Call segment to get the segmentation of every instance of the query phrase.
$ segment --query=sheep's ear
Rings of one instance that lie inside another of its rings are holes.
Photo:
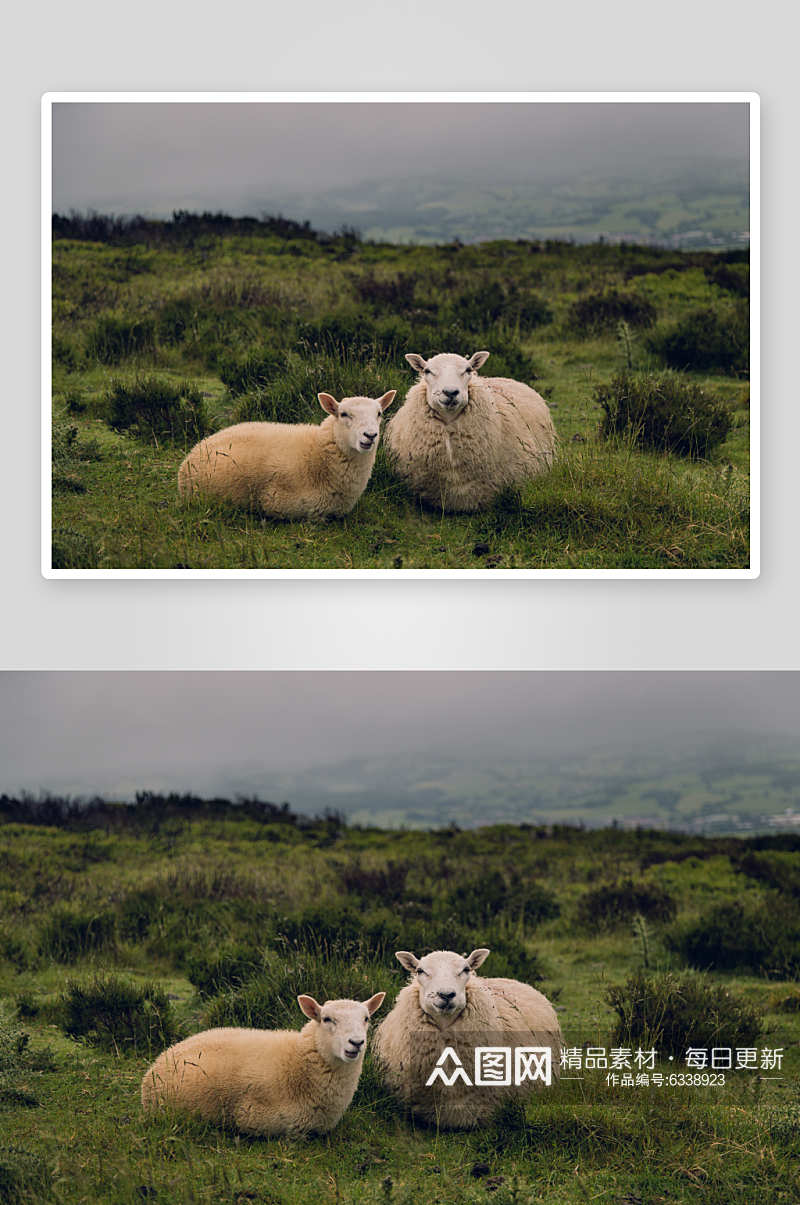
[[[417,371],[421,373],[424,371],[427,363],[422,357],[416,354],[406,354],[405,357],[409,364]]]
[[[491,950],[484,948],[474,950],[467,958],[466,961],[472,970],[477,970],[483,963],[490,953]]]
[[[391,390],[383,395],[383,396],[377,400],[383,412],[392,403],[396,395],[396,390]]]
[[[419,964],[419,961],[412,952],[400,951],[395,953],[395,956],[404,968],[412,973],[416,969]]]
[[[364,1002],[370,1016],[372,1016],[382,1004],[385,998],[386,992],[379,992],[371,997],[368,1001]]]
[[[339,404],[333,396],[327,393],[318,393],[318,399],[323,409],[328,413],[334,415],[338,413]]]
[[[301,995],[297,997],[301,1009],[305,1016],[314,1021],[319,1021],[321,1016],[321,1007],[313,997],[306,995]]]
[[[469,366],[474,370],[478,370],[486,361],[490,357],[490,352],[486,351],[479,351],[472,356],[468,362]]]

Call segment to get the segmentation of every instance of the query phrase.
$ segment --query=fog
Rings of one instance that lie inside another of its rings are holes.
[[[387,753],[446,750],[468,756],[482,751],[535,757],[578,752],[609,742],[668,740],[672,734],[732,731],[800,736],[800,674],[793,672],[382,672],[97,672],[1,672],[0,677],[0,790],[129,796],[138,789],[216,792],[265,772],[293,771]]]
[[[53,110],[53,210],[61,213],[74,210],[169,216],[174,208],[223,210],[257,215],[283,194],[307,190],[321,193],[340,186],[413,177],[508,182],[568,177],[592,168],[645,163],[676,156],[747,160],[749,153],[749,113],[747,104],[664,102],[422,103],[246,102],[227,103],[85,102],[55,103]]]

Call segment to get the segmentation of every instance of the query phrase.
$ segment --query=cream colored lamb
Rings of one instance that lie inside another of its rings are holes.
[[[410,353],[405,358],[421,375],[387,428],[386,442],[394,470],[418,498],[445,511],[468,512],[482,508],[502,486],[517,485],[547,469],[554,459],[556,436],[547,404],[535,391],[523,383],[504,378],[481,378],[476,373],[491,353],[480,350],[468,360],[458,354],[438,354],[427,361]]]
[[[367,486],[375,460],[382,414],[395,398],[394,389],[376,400],[360,397],[346,398],[339,402],[327,392],[318,395],[321,406],[330,415],[320,425],[244,422],[207,437],[192,449],[180,466],[178,477],[179,494],[183,497],[199,494],[259,509],[271,517],[299,520],[339,517],[351,511]]]
[[[380,991],[363,1004],[354,1000],[332,1000],[320,1006],[310,995],[298,996],[301,1010],[310,1020],[299,1032],[230,1028],[212,1029],[180,1042],[163,1052],[147,1072],[142,1083],[142,1101],[145,1111],[168,1105],[215,1123],[235,1125],[239,1132],[253,1136],[298,1138],[313,1133],[330,1131],[337,1125],[353,1098],[361,1071],[370,1016],[381,1006],[386,994]]]
[[[376,1031],[373,1053],[383,1068],[385,1081],[416,1118],[444,1129],[469,1129],[481,1125],[505,1098],[525,1095],[545,1081],[524,1076],[516,1085],[517,1049],[536,1048],[550,1050],[551,1078],[559,1074],[562,1035],[554,1008],[542,993],[524,983],[504,978],[480,978],[474,974],[491,951],[478,948],[466,957],[450,951],[435,951],[420,959],[402,950],[395,955],[414,978],[400,991],[395,1006]],[[476,1048],[510,1052],[509,1056],[495,1054],[495,1069],[504,1066],[512,1079],[510,1085],[476,1083]],[[543,1056],[526,1054],[528,1070]]]

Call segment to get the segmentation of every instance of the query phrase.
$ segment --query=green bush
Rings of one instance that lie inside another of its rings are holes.
[[[226,991],[241,988],[243,984],[258,976],[264,964],[264,952],[251,946],[238,944],[224,946],[210,952],[198,951],[189,955],[186,960],[186,974],[201,996],[214,996]]]
[[[653,326],[658,318],[655,306],[645,298],[629,293],[622,293],[612,290],[602,294],[593,294],[580,298],[570,306],[566,316],[566,325],[577,336],[583,338],[595,337],[615,328],[622,320],[632,327],[647,328]]]
[[[86,955],[101,950],[114,948],[116,934],[115,916],[109,912],[85,914],[66,907],[61,907],[54,910],[44,922],[38,934],[38,952],[41,957],[50,958],[59,963],[69,964]]]
[[[668,948],[682,955],[689,964],[700,969],[739,970],[792,976],[800,972],[800,913],[795,902],[770,892],[769,898],[762,900],[731,900],[720,903],[698,920],[678,923],[665,933],[663,939]]]
[[[681,1057],[690,1046],[702,1048],[752,1046],[763,1032],[762,1013],[757,1007],[730,993],[723,985],[707,985],[703,980],[680,978],[673,974],[651,978],[641,970],[621,985],[610,986],[605,998],[618,1017],[612,1036],[612,1044],[651,1049]]]
[[[517,921],[531,927],[545,920],[560,916],[561,908],[554,894],[542,885],[523,879],[518,875],[505,876],[497,868],[474,879],[465,879],[449,890],[442,904],[447,911],[469,917],[472,922],[490,920],[502,913],[510,920]]]
[[[386,991],[387,999],[382,1008],[383,1016],[391,1006],[403,982],[401,967],[387,969],[365,942],[341,940],[319,940],[311,947],[297,947],[286,941],[273,951],[265,952],[262,972],[255,978],[212,1000],[204,1012],[204,1023],[209,1027],[232,1025],[259,1028],[299,1029],[304,1022],[296,997],[304,993],[312,995],[320,1004],[330,999],[351,998],[365,1000],[378,991]]]
[[[773,851],[750,851],[736,861],[735,869],[748,877],[782,893],[796,898],[800,897],[800,853],[788,851]]]
[[[128,357],[154,350],[156,326],[155,320],[151,317],[136,319],[128,317],[124,318],[108,314],[98,317],[89,329],[87,339],[87,353],[90,358],[107,365],[118,364]]]
[[[732,413],[729,405],[707,394],[695,382],[686,382],[677,376],[661,375],[633,376],[625,372],[608,383],[600,383],[595,387],[594,400],[604,411],[600,429],[603,437],[622,436],[631,438],[639,445],[696,457],[705,457],[726,438],[733,425]]]
[[[223,383],[228,386],[231,394],[236,397],[266,387],[286,370],[286,353],[269,348],[265,348],[259,351],[252,351],[243,358],[228,354],[222,355],[218,361],[218,374]]]
[[[131,381],[114,379],[106,395],[109,425],[116,431],[129,431],[135,436],[148,442],[168,439],[173,441],[193,443],[207,435],[211,429],[202,395],[195,385],[185,381],[174,385],[166,379],[153,375],[139,375]]]
[[[749,372],[749,354],[750,338],[749,305],[747,301],[738,301],[736,305],[721,312],[712,308],[697,308],[672,329],[664,332],[655,331],[647,340],[648,349],[663,358],[668,367],[681,371],[687,370],[700,371],[720,370],[732,376],[747,376]]]
[[[636,883],[629,879],[620,883],[603,885],[589,891],[579,900],[576,910],[576,920],[579,925],[593,931],[620,926],[632,920],[637,914],[651,921],[667,921],[674,918],[677,906],[673,897],[662,888],[654,884]]]
[[[59,999],[59,1026],[67,1036],[117,1054],[145,1054],[151,1057],[175,1042],[179,1035],[174,1009],[165,991],[157,985],[146,983],[140,987],[117,976],[97,976],[90,984],[70,980]]]

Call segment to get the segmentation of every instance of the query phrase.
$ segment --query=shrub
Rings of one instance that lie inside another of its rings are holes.
[[[523,882],[519,876],[512,876],[509,882],[497,869],[474,879],[463,880],[447,894],[443,905],[450,911],[467,916],[474,921],[492,919],[502,912],[509,920],[518,921],[531,926],[560,915],[560,906],[554,894],[546,888],[534,882]]]
[[[146,983],[140,987],[114,976],[98,976],[89,984],[69,981],[59,1000],[59,1026],[68,1036],[117,1054],[142,1053],[151,1056],[174,1043],[179,1035],[174,1010],[165,991],[156,984]]]
[[[734,864],[737,871],[782,893],[796,898],[800,897],[800,854],[795,851],[749,851]]]
[[[401,273],[395,279],[379,280],[372,274],[363,276],[354,282],[354,289],[359,300],[373,306],[376,311],[387,310],[402,313],[413,307],[416,284],[420,278],[416,273]]]
[[[648,346],[651,351],[662,357],[667,366],[679,370],[707,371],[716,369],[735,376],[747,376],[749,372],[749,346],[750,342],[749,305],[746,301],[740,301],[732,308],[720,312],[712,308],[697,308],[673,329],[662,333],[655,332],[648,339]]]
[[[800,916],[795,903],[771,892],[769,899],[753,901],[731,900],[719,904],[697,921],[680,923],[664,934],[664,941],[668,948],[682,955],[690,965],[703,969],[752,971],[759,973],[786,974],[793,975],[800,972]]]
[[[232,396],[238,396],[266,386],[286,369],[286,353],[269,348],[265,348],[258,352],[250,352],[243,360],[229,354],[220,355],[218,362],[218,373],[223,383],[228,386]]]
[[[740,297],[750,297],[750,264],[732,264],[723,263],[716,267],[708,267],[704,269],[707,279],[724,290]]]
[[[576,919],[579,924],[591,930],[616,927],[631,921],[637,915],[655,921],[667,921],[674,918],[677,906],[673,897],[662,888],[654,884],[636,883],[629,879],[620,883],[603,885],[588,892],[580,899],[576,911]]]
[[[707,395],[696,383],[683,381],[680,377],[667,375],[636,377],[626,372],[612,379],[610,384],[599,383],[595,388],[593,401],[605,411],[600,428],[602,436],[623,435],[632,438],[637,444],[696,457],[706,457],[710,451],[724,441],[734,424],[729,404]]]
[[[629,293],[620,293],[613,290],[602,294],[593,294],[580,298],[570,306],[566,318],[566,324],[573,333],[582,338],[594,337],[616,327],[621,320],[634,327],[647,328],[655,324],[657,317],[655,306],[645,298]]]
[[[673,974],[651,978],[641,971],[621,985],[611,986],[606,993],[606,1000],[619,1017],[612,1034],[612,1044],[630,1047],[652,1048],[674,1055],[684,1055],[689,1046],[708,1048],[716,1046],[752,1046],[763,1032],[762,1013],[757,1007],[733,995],[722,985],[709,985],[698,979],[682,979]]]
[[[176,385],[161,377],[141,375],[130,381],[114,379],[105,397],[109,411],[107,422],[116,431],[129,431],[137,437],[150,442],[165,439],[196,442],[212,429],[207,417],[203,397],[197,387],[188,382],[180,382]]]
[[[122,318],[108,314],[98,317],[88,331],[87,344],[87,353],[89,357],[107,365],[117,364],[133,355],[154,350],[156,325],[152,316],[140,319]]]
[[[410,862],[395,863],[390,861],[385,867],[374,870],[365,870],[357,863],[340,871],[340,879],[342,886],[347,893],[356,895],[363,899],[376,899],[387,904],[394,903],[402,903],[406,897],[406,881],[410,867]]]
[[[213,996],[228,990],[240,988],[243,984],[259,975],[264,963],[264,953],[254,947],[240,944],[224,946],[211,952],[195,952],[186,958],[186,974],[201,996]]]
[[[69,964],[90,953],[114,947],[115,941],[115,919],[112,913],[84,914],[63,906],[53,911],[40,930],[38,940],[38,952],[40,956],[52,958],[56,962]]]
[[[281,943],[277,949],[265,956],[262,973],[239,988],[217,997],[205,1008],[204,1023],[209,1027],[236,1025],[259,1028],[301,1028],[302,1018],[296,1001],[297,995],[308,992],[321,1003],[328,999],[347,998],[366,999],[379,990],[387,991],[385,1011],[390,1008],[402,983],[399,965],[397,971],[385,967],[366,943],[343,940],[319,940],[312,947],[294,947],[288,942]]]

